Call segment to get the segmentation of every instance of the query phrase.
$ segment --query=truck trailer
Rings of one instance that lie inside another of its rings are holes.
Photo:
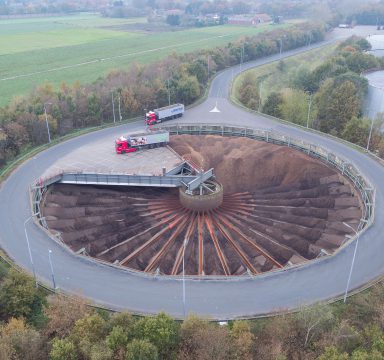
[[[175,104],[167,106],[157,109],[155,109],[146,113],[146,124],[148,125],[152,125],[168,120],[175,119],[175,118],[183,116],[184,110],[184,106],[185,105],[177,103],[179,104]]]
[[[117,154],[121,154],[125,153],[134,152],[141,149],[158,147],[160,146],[164,146],[169,143],[169,132],[164,130],[159,130],[155,131],[149,131],[141,133],[131,134],[127,136],[122,136],[118,138],[115,142],[115,149]]]

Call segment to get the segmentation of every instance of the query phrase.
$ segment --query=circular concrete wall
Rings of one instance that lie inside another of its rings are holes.
[[[205,211],[215,209],[219,207],[223,201],[223,186],[215,182],[215,189],[213,193],[201,195],[191,195],[186,193],[184,188],[179,188],[179,196],[180,202],[182,206],[190,210],[199,211]]]

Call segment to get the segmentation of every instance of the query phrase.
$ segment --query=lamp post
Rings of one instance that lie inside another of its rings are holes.
[[[259,98],[258,111],[260,114],[262,102],[262,91],[263,83],[261,80],[259,88]]]
[[[186,241],[187,243],[186,239],[184,239],[183,246],[183,259],[182,263],[183,277],[183,316],[185,319],[186,311],[186,301],[185,276],[185,257]]]
[[[32,255],[30,244],[26,227],[27,223],[32,219],[32,216],[31,216],[25,220],[24,223],[24,229],[27,245],[30,261],[32,268],[36,289],[38,286],[36,275],[33,258]]]
[[[48,121],[47,114],[46,105],[51,105],[53,104],[49,102],[45,102],[47,103],[44,103],[44,111],[46,124],[48,136],[48,140],[50,144],[51,143],[51,139],[49,126]]]
[[[307,129],[309,128],[309,124],[310,114],[312,102],[312,93],[310,93],[309,100],[308,108],[307,121]]]
[[[372,116],[370,129],[368,138],[366,150],[369,151],[370,144],[372,136],[373,129],[374,123],[374,116]],[[384,88],[379,88],[381,91],[381,100],[380,104],[384,103],[383,102],[384,94]]]
[[[347,223],[343,222],[344,225],[349,228],[355,233],[356,237],[356,241],[353,255],[351,265],[349,274],[347,282],[346,289],[344,295],[343,302],[346,303],[350,282],[353,270],[355,260],[358,246],[359,237],[359,233]]]
[[[170,95],[170,87],[169,80],[170,80],[168,77],[167,82],[168,97],[168,101],[169,105],[171,104]]]
[[[280,43],[279,58],[281,61],[282,53],[282,39],[280,38],[278,39]]]
[[[147,122],[147,108],[145,108],[143,109],[144,113],[144,122],[146,126],[148,125]]]
[[[369,150],[372,134],[374,122],[374,120],[373,116],[372,116],[370,128],[367,144],[366,150],[369,151]]]
[[[114,97],[114,93],[113,91],[111,92],[112,96],[112,106],[113,114],[114,124],[116,121],[115,110]]]
[[[207,79],[209,82],[210,70],[210,58],[208,54],[207,59]]]
[[[241,49],[239,50],[241,50],[240,57],[240,73],[242,70],[242,66],[244,55],[244,43],[243,41]]]
[[[49,249],[48,252],[49,261],[51,270],[51,274],[53,286],[53,289],[56,290],[56,284],[54,274],[53,266],[51,256],[52,250]]]
[[[121,93],[119,93],[118,102],[119,119],[120,123],[122,121],[121,108]]]

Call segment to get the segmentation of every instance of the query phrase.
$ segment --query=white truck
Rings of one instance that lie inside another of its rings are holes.
[[[146,113],[146,121],[147,125],[153,125],[161,122],[179,117],[180,117],[184,114],[185,108],[183,104],[177,103],[179,104],[175,104],[156,109],[153,110]]]

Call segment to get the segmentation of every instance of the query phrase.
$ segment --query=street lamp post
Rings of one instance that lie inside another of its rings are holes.
[[[31,216],[25,220],[24,223],[24,229],[27,245],[30,261],[32,268],[36,289],[38,286],[36,275],[33,258],[32,255],[30,244],[26,227],[27,223],[32,219],[32,216]]]
[[[310,114],[312,102],[312,93],[310,93],[309,100],[308,110],[307,119],[307,129],[309,128],[309,124]]]
[[[210,58],[208,54],[207,59],[207,78],[209,82],[210,72]]]
[[[347,223],[343,222],[344,225],[349,228],[355,233],[356,237],[356,241],[353,255],[351,265],[347,282],[346,289],[344,295],[343,302],[346,303],[346,301],[350,284],[352,274],[355,260],[358,246],[359,238],[359,233]]]
[[[122,121],[121,108],[121,97],[119,92],[118,103],[119,119],[120,123]]]
[[[373,129],[374,123],[374,116],[372,115],[371,123],[370,128],[367,144],[366,150],[369,151],[369,149],[371,141]],[[383,102],[384,96],[384,88],[380,88],[381,92],[381,100],[380,104],[384,103]]]
[[[370,129],[368,138],[366,150],[369,151],[369,150],[372,134],[374,122],[374,120],[373,116],[372,116]]]
[[[169,78],[167,79],[167,83],[168,97],[168,101],[169,105],[171,104],[170,95],[170,89]]]
[[[186,313],[186,297],[185,280],[185,255],[186,243],[186,239],[184,239],[183,246],[183,259],[182,263],[183,277],[183,316],[185,319]]]
[[[259,97],[258,112],[262,111],[261,110],[262,100],[262,91],[263,83],[261,80],[259,88]]]
[[[115,109],[114,98],[114,94],[112,90],[111,94],[112,92],[112,105],[113,115],[114,123],[116,122]]]
[[[280,43],[279,58],[281,61],[282,53],[282,39],[280,39],[282,38],[278,39]]]
[[[52,261],[51,256],[52,250],[49,249],[48,252],[49,261],[51,270],[51,274],[53,286],[53,289],[56,290],[56,285],[54,273]]]
[[[240,50],[241,50],[240,57],[240,72],[242,71],[242,67],[244,56],[244,43],[242,43],[242,46]]]
[[[147,123],[147,108],[142,109],[144,110],[144,121],[145,125],[149,125]]]
[[[48,121],[47,114],[46,105],[51,105],[53,104],[49,102],[45,102],[47,103],[44,103],[44,111],[46,124],[48,136],[48,140],[50,144],[51,142],[51,138],[49,126]]]

